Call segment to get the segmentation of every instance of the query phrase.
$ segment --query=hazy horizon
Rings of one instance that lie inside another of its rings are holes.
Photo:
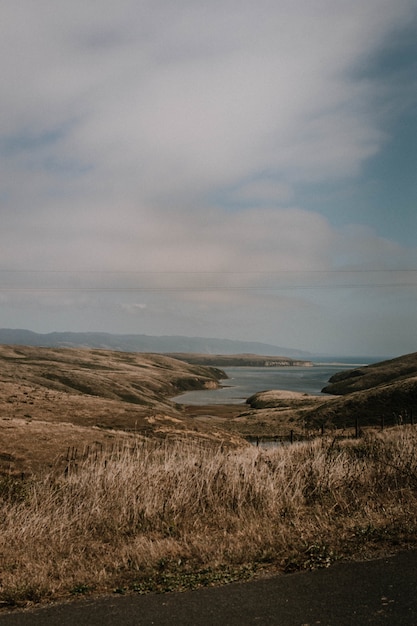
[[[102,0],[100,7],[89,1],[20,0],[0,7],[2,106],[0,113],[0,328],[27,328],[40,333],[72,331],[222,337],[255,341],[317,353],[357,355],[402,355],[416,350],[417,270],[417,188],[415,176],[417,157],[417,6],[415,0],[338,0],[267,0],[177,1]]]
[[[37,333],[30,329],[18,329],[0,328],[0,344],[6,344],[11,342],[4,340],[4,333],[12,333],[20,337],[23,333],[22,344],[25,344],[25,334],[35,335],[35,337],[65,336],[74,335],[76,340],[84,336],[103,336],[111,338],[123,337],[142,337],[149,339],[176,341],[180,347],[173,349],[165,348],[156,350],[154,346],[163,345],[163,341],[154,344],[152,349],[156,352],[182,352],[187,353],[200,352],[196,349],[191,349],[195,340],[195,347],[202,341],[208,341],[207,347],[220,347],[216,352],[200,351],[206,354],[235,354],[229,350],[221,350],[221,345],[223,341],[229,349],[229,343],[242,344],[241,350],[237,350],[236,354],[253,354],[286,357],[303,360],[310,358],[318,362],[326,362],[329,358],[333,364],[334,359],[359,364],[394,358],[405,354],[376,354],[330,353],[320,352],[314,353],[304,350],[300,347],[288,346],[279,346],[272,344],[241,339],[232,339],[225,337],[201,337],[182,335],[156,335],[120,333],[108,333],[104,331],[87,331],[83,332],[65,331],[52,331],[44,333]],[[190,340],[189,344],[181,347],[181,340]],[[281,351],[268,352],[266,348],[274,348]],[[27,345],[41,346],[42,343],[29,343]],[[146,350],[136,350],[134,346],[132,351],[146,352]],[[60,345],[58,344],[46,343],[45,346]],[[250,349],[259,348],[255,352]],[[266,349],[263,353],[262,346]],[[14,341],[10,345],[16,345]],[[84,345],[77,342],[79,346]]]

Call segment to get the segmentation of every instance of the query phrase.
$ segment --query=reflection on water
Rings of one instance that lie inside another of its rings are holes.
[[[192,405],[237,404],[242,404],[252,395],[260,391],[275,389],[281,389],[317,395],[321,395],[321,389],[325,386],[332,375],[342,370],[357,367],[361,363],[322,363],[307,367],[229,367],[223,368],[228,378],[222,381],[222,388],[213,390],[192,391],[173,398],[173,402]]]

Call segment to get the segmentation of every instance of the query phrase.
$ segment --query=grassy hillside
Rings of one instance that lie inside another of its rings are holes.
[[[383,422],[388,425],[408,423],[417,419],[417,353],[410,354],[357,369],[338,373],[332,377],[323,391],[330,394],[336,394],[340,396],[311,412],[309,417],[314,421],[328,422],[341,426],[352,425],[353,421],[358,419],[361,425],[376,425]]]
[[[203,388],[207,386],[216,386],[224,374],[218,369],[194,366],[160,355],[143,354],[89,349],[40,348],[24,346],[0,346],[0,373],[3,382],[19,381],[36,387],[74,395],[86,395],[129,402],[142,405],[168,405],[167,398],[184,390]]]
[[[323,390],[323,392],[335,395],[343,395],[354,392],[366,390],[386,384],[392,385],[400,381],[400,383],[417,376],[417,353],[413,353],[384,361],[356,369],[339,372],[330,378],[329,383]]]
[[[271,434],[274,428],[279,431],[280,427],[291,428],[300,435],[303,431],[313,432],[323,426],[334,428],[352,428],[358,422],[361,427],[369,426],[392,425],[417,422],[417,352],[401,357],[352,370],[343,371],[334,375],[323,390],[329,397],[319,396],[314,398],[305,394],[294,395],[277,391],[259,392],[246,401],[255,411],[256,420],[267,425]]]
[[[88,349],[41,348],[22,346],[0,346],[0,471],[29,472],[54,463],[57,457],[63,458],[68,455],[68,448],[76,448],[80,454],[85,447],[108,445],[119,432],[124,438],[138,436],[172,437],[193,434],[198,437],[220,440],[231,437],[215,429],[194,421],[181,413],[169,398],[185,390],[217,386],[219,379],[225,375],[218,369],[190,365],[161,355],[137,354]]]

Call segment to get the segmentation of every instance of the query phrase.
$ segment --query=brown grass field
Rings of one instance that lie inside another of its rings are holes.
[[[2,532],[0,536],[0,602],[4,609],[91,593],[166,591],[227,582],[273,572],[326,567],[338,559],[365,558],[417,545],[417,426],[406,425],[384,429],[363,429],[361,438],[347,439],[329,429],[326,436],[266,450],[249,445],[242,437],[251,435],[270,436],[291,430],[300,435],[318,435],[318,431],[306,426],[308,411],[317,409],[318,399],[280,392],[263,396],[261,409],[248,406],[202,407],[180,407],[167,400],[181,389],[217,384],[220,373],[156,355],[132,355],[103,351],[0,347],[0,511]]]
[[[24,481],[5,476],[0,480],[1,522],[0,552],[2,558],[0,600],[8,606],[91,592],[165,591],[229,581],[267,571],[292,571],[305,568],[326,567],[338,559],[367,557],[417,544],[417,431],[412,427],[403,427],[357,440],[338,441],[326,439],[284,446],[271,451],[250,447],[225,450],[222,446],[192,441],[132,441],[70,461],[65,472],[53,470],[43,476]]]

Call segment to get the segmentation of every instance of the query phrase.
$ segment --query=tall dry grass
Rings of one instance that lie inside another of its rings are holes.
[[[344,442],[326,439],[265,451],[251,447],[232,451],[190,442],[140,443],[88,458],[70,467],[66,475],[51,474],[33,482],[19,484],[6,478],[1,479],[0,599],[9,604],[90,590],[174,588],[230,577],[266,564],[289,570],[304,567],[327,566],[333,559],[396,543],[404,544],[416,537],[417,489],[417,429],[409,427]]]

